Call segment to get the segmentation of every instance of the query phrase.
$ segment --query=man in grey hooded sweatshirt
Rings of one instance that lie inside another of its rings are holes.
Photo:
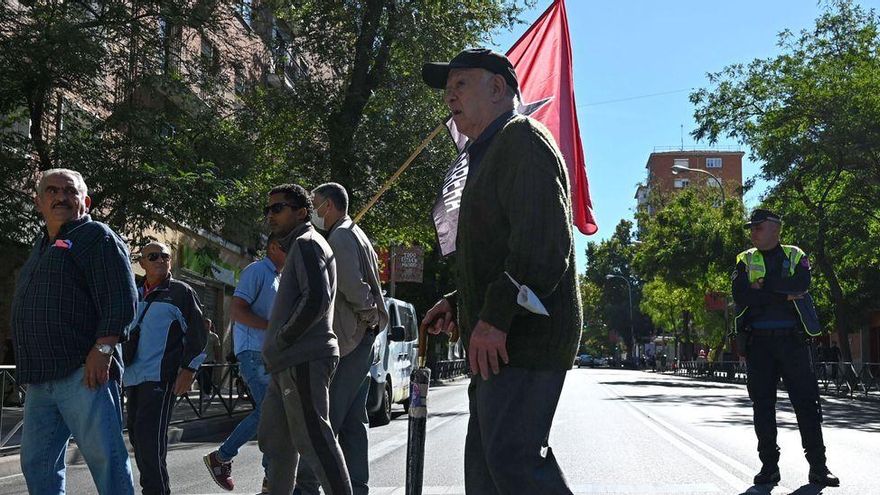
[[[295,485],[297,464],[301,457],[313,470],[328,495],[350,495],[352,490],[347,467],[329,421],[328,386],[339,360],[337,339],[332,329],[336,282],[336,267],[331,248],[309,221],[313,206],[308,192],[298,185],[280,185],[270,192],[266,213],[270,230],[281,238],[281,245],[287,254],[264,343],[263,358],[271,379],[264,401],[258,436],[259,446],[268,459],[267,473],[269,493],[290,494]]]

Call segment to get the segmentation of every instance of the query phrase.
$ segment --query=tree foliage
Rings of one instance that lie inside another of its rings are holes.
[[[25,243],[36,234],[36,217],[30,201],[38,171],[58,167],[74,168],[85,175],[92,200],[92,214],[137,241],[148,227],[162,227],[170,221],[219,231],[227,215],[228,199],[240,189],[253,164],[250,136],[227,117],[232,106],[223,93],[227,83],[217,61],[191,50],[194,43],[209,39],[213,50],[225,49],[222,31],[232,17],[232,1],[193,2],[178,0],[149,0],[135,3],[119,0],[96,2],[3,2],[0,6],[0,172],[0,187],[9,193],[1,207],[0,229],[6,238]]]
[[[523,5],[532,3],[503,0],[445,0],[441,1],[383,0],[336,1],[288,0],[271,4],[276,14],[292,26],[294,45],[299,47],[312,70],[297,81],[292,91],[267,93],[251,117],[261,131],[263,142],[259,154],[272,154],[270,177],[294,177],[312,186],[329,179],[342,184],[352,193],[352,214],[356,213],[417,146],[448,114],[438,91],[430,89],[421,81],[421,65],[426,61],[447,60],[466,47],[488,43],[493,31],[512,28]],[[417,242],[432,247],[435,237],[429,213],[446,169],[454,158],[455,148],[441,134],[361,222],[371,237],[381,244]]]
[[[652,332],[651,323],[639,309],[642,298],[642,279],[634,272],[633,262],[636,246],[632,237],[633,223],[627,220],[623,220],[616,226],[614,234],[608,239],[600,242],[589,242],[586,249],[587,265],[584,274],[580,280],[584,311],[584,318],[587,334],[597,346],[603,339],[607,342],[610,329],[620,336],[621,343],[631,350],[634,336],[637,341],[648,337]],[[631,330],[629,290],[627,283],[631,284],[632,294],[632,332]],[[627,282],[616,277],[608,279],[607,275],[616,275],[624,278]]]
[[[633,263],[638,274],[646,280],[641,308],[657,326],[689,343],[702,342],[717,350],[723,342],[726,328],[723,313],[706,309],[705,296],[711,293],[719,293],[730,299],[730,274],[734,268],[736,255],[748,246],[748,239],[744,228],[744,212],[739,199],[731,199],[720,205],[716,188],[687,188],[668,198],[654,198],[658,203],[655,215],[650,215],[645,211],[639,213],[640,241]]]
[[[735,64],[709,76],[710,87],[691,94],[698,126],[693,134],[696,139],[707,138],[714,143],[721,135],[736,139],[750,147],[754,159],[762,162],[762,176],[775,184],[768,193],[766,202],[784,215],[791,242],[800,244],[810,255],[820,282],[813,288],[820,301],[826,301],[845,356],[850,357],[847,335],[852,326],[863,323],[879,298],[873,261],[880,246],[878,231],[880,188],[880,58],[880,21],[875,10],[866,10],[847,0],[831,0],[812,28],[796,34],[785,30],[779,37],[780,55],[746,64]]]

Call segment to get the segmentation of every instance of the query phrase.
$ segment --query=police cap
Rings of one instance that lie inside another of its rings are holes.
[[[744,224],[746,229],[764,222],[772,222],[782,225],[782,217],[766,209],[757,209],[753,211],[748,223]]]

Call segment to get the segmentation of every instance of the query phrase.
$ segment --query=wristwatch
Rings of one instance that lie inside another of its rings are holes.
[[[94,348],[98,350],[101,354],[103,354],[107,356],[111,356],[113,354],[114,350],[114,346],[107,344],[95,344]]]

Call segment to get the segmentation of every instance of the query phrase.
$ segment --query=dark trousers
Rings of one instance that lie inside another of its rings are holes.
[[[258,434],[259,447],[268,459],[267,475],[271,494],[290,494],[294,489],[298,464],[301,458],[310,465],[327,495],[352,495],[352,489],[344,457],[329,421],[329,384],[338,362],[338,357],[328,357],[304,363],[273,373],[263,402]]]
[[[479,375],[472,377],[468,391],[470,415],[465,446],[465,493],[475,495],[540,494],[545,495],[572,494],[548,444],[549,433],[565,378],[565,371],[539,371],[520,368],[504,367],[498,375],[493,375],[485,382]]]
[[[129,438],[133,448],[140,476],[139,480],[144,495],[163,495],[171,493],[166,461],[167,447],[167,434],[171,413],[175,400],[172,383],[147,382],[126,388],[127,404],[127,425]]]
[[[750,341],[747,358],[749,395],[753,403],[754,425],[758,441],[759,457],[764,465],[776,465],[779,457],[776,416],[777,382],[782,378],[794,409],[806,457],[811,466],[824,466],[826,461],[821,426],[822,421],[817,382],[811,362],[810,351],[799,332],[780,336],[753,336]]]
[[[369,330],[355,349],[340,359],[329,387],[329,419],[334,432],[337,436],[347,466],[354,495],[365,495],[369,493],[368,422],[366,403],[370,385],[369,374],[373,358],[374,334]],[[301,459],[299,465],[297,476],[297,487],[293,494],[318,495],[319,480],[309,465]]]

